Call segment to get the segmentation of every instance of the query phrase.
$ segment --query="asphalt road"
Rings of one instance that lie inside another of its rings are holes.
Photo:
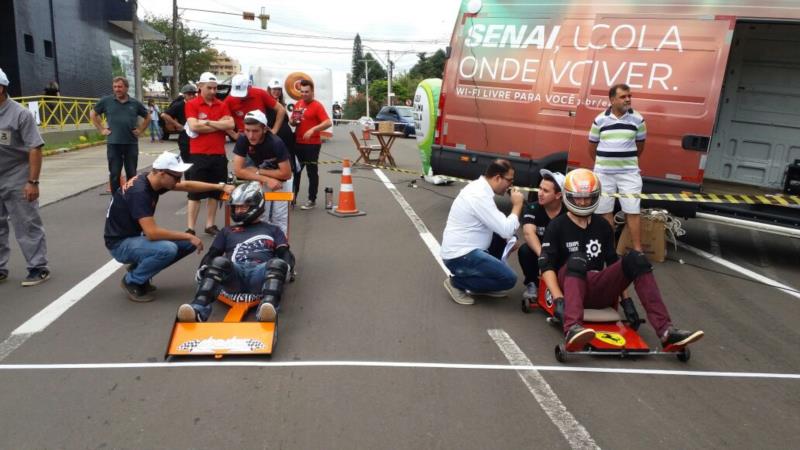
[[[414,224],[373,170],[361,168],[354,171],[357,205],[368,215],[340,220],[322,210],[292,211],[291,244],[298,261],[298,279],[285,290],[278,345],[272,358],[197,360],[209,364],[192,368],[181,361],[161,365],[178,304],[191,300],[199,255],[193,255],[156,277],[157,301],[147,304],[129,303],[118,285],[124,269],[112,273],[40,332],[7,338],[15,329],[112,260],[101,242],[107,200],[100,186],[43,207],[53,279],[35,288],[20,288],[25,262],[13,244],[10,279],[0,290],[0,396],[0,448],[449,448],[568,448],[572,447],[639,448],[800,448],[800,336],[795,323],[800,314],[800,297],[761,284],[683,249],[669,251],[667,262],[657,265],[656,275],[676,325],[707,332],[686,365],[673,358],[575,358],[562,365],[554,361],[553,348],[562,338],[538,313],[524,315],[519,308],[520,282],[507,299],[481,298],[475,306],[458,306],[441,287],[445,275]],[[682,241],[797,289],[798,241],[689,220]],[[403,173],[383,171],[438,242],[451,204],[461,185],[434,187]],[[156,218],[159,224],[184,230],[184,195],[170,192],[161,198]],[[397,140],[393,152],[401,168],[416,170],[420,161],[413,140]],[[356,156],[348,135],[341,131],[323,150],[322,160]],[[320,189],[339,186],[338,166],[324,166]],[[643,338],[655,344],[655,335],[645,324]],[[511,363],[531,365],[512,371]]]

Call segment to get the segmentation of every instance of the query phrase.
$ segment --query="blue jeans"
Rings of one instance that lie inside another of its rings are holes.
[[[454,287],[474,293],[481,293],[507,290],[513,288],[517,280],[516,274],[508,265],[481,249],[476,249],[463,256],[443,261],[445,265],[452,273],[452,283]]]
[[[226,291],[233,293],[245,292],[255,294],[261,294],[266,274],[267,263],[247,262],[242,263],[233,263],[233,270],[230,278],[223,284]]]
[[[151,142],[156,140],[160,140],[161,136],[161,132],[159,126],[158,121],[151,121],[148,127],[149,127]]]
[[[107,153],[110,187],[112,194],[120,187],[120,177],[121,171],[124,165],[127,180],[133,178],[136,174],[138,159],[138,142],[131,144],[107,144]]]
[[[138,236],[124,239],[114,248],[110,250],[111,255],[118,261],[124,264],[132,264],[136,267],[125,276],[126,283],[145,284],[158,273],[196,250],[195,246],[188,240],[171,241],[167,240],[150,241],[145,236]]]

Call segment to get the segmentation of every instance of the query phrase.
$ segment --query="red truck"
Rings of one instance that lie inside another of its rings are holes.
[[[471,0],[462,3],[448,51],[431,160],[434,173],[474,179],[490,159],[503,157],[515,164],[517,185],[536,186],[541,168],[593,167],[588,150],[588,133],[594,117],[608,107],[608,88],[620,82],[632,86],[633,108],[645,117],[649,133],[640,163],[646,192],[709,192],[731,194],[797,193],[800,161],[800,3],[793,1],[748,2],[744,1],[619,2],[531,1],[517,3]],[[665,207],[682,216],[711,215],[734,224],[764,224],[760,227],[800,237],[800,208],[766,205],[657,203],[649,206]]]

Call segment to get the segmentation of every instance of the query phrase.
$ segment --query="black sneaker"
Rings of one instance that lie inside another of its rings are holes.
[[[204,232],[209,235],[214,236],[219,233],[220,230],[219,229],[216,225],[212,225],[212,226],[205,228]]]
[[[192,235],[196,235],[196,234],[195,230],[191,228],[187,228],[184,232]]]
[[[5,282],[8,278],[8,273],[6,272],[0,272],[0,283]]]
[[[49,269],[45,268],[37,268],[33,269],[29,269],[27,277],[20,284],[25,287],[34,286],[42,283],[50,278],[50,273]]]
[[[565,339],[566,345],[570,348],[581,349],[595,337],[595,330],[590,328],[584,328],[583,326],[575,324],[571,327],[566,334]]]
[[[153,285],[149,279],[147,282],[142,285],[146,293],[151,293],[156,291],[157,290],[156,286]]]
[[[682,330],[675,328],[670,328],[662,338],[662,347],[666,347],[671,345],[682,347],[699,340],[704,336],[704,332],[699,330],[697,331],[692,331]]]
[[[123,290],[127,295],[130,300],[136,302],[149,302],[154,300],[154,296],[146,291],[143,285],[133,283],[129,283],[125,281],[125,277],[123,277],[121,281],[121,286]]]

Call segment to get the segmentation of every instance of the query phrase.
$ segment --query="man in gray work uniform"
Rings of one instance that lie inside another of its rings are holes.
[[[9,220],[13,226],[16,239],[27,262],[28,276],[21,282],[22,286],[34,286],[49,279],[50,272],[47,266],[45,231],[38,211],[39,185],[39,177],[42,161],[41,147],[45,144],[38,130],[34,117],[30,111],[8,97],[9,80],[4,72],[0,68],[0,282],[6,281],[8,277],[7,265],[10,257],[9,236]]]
[[[90,112],[91,121],[101,135],[106,136],[110,186],[112,195],[120,185],[120,175],[124,165],[127,179],[133,178],[136,174],[138,162],[138,140],[147,128],[151,119],[146,107],[138,100],[128,95],[129,81],[123,77],[114,77],[112,84],[113,95],[105,96],[98,101]],[[101,123],[101,114],[105,114],[107,123],[105,127]],[[138,117],[144,118],[144,122],[138,127]]]

